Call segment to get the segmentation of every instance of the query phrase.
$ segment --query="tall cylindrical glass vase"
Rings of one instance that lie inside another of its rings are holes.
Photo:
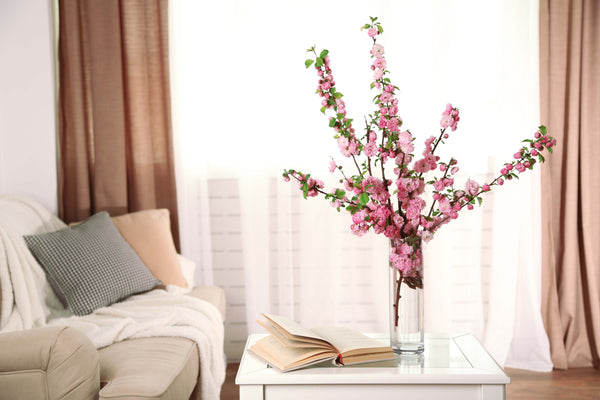
[[[415,262],[411,268],[401,269],[397,267],[397,263],[390,262],[389,275],[389,282],[390,288],[389,292],[390,326],[390,344],[396,354],[413,355],[424,353],[424,305],[423,284],[422,253],[419,246],[418,253],[412,258]],[[391,255],[399,254],[399,241],[392,240]]]

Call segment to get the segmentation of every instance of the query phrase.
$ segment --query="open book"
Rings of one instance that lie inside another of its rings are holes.
[[[271,335],[257,341],[250,350],[265,360],[271,365],[285,372],[326,360],[333,360],[336,365],[343,365],[390,359],[395,358],[392,348],[387,344],[367,336],[350,328],[340,327],[322,327],[307,329],[287,318],[270,314],[263,314],[266,320],[258,321]]]

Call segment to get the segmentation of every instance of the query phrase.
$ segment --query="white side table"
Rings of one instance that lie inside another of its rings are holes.
[[[471,334],[458,336],[425,335],[425,352],[421,356],[408,359],[399,357],[394,360],[350,366],[336,367],[327,362],[302,369],[284,373],[270,367],[261,359],[248,351],[249,347],[265,334],[254,334],[249,337],[235,381],[240,390],[240,400],[272,400],[295,399],[328,400],[340,398],[346,400],[380,399],[459,400],[505,400],[505,385],[510,383],[510,379],[476,339]],[[385,335],[371,335],[385,341]]]

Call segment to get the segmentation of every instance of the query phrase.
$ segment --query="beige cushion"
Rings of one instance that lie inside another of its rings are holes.
[[[101,367],[100,378],[102,388],[100,392],[100,399],[188,399],[198,381],[199,361],[198,351],[195,342],[183,338],[165,337],[141,338],[119,342],[99,350]]]
[[[121,234],[138,255],[143,262],[152,273],[156,277],[166,285],[170,284],[182,287],[188,287],[179,266],[179,262],[170,227],[170,217],[168,209],[155,209],[135,212],[111,218]]]
[[[99,358],[98,353],[89,339],[82,333],[74,328],[60,327],[47,327],[41,328],[0,334],[0,400],[17,399],[62,399],[69,400],[94,398],[99,390]]]

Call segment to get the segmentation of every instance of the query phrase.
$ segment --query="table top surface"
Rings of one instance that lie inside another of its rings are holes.
[[[473,335],[425,335],[425,352],[418,356],[398,356],[391,360],[336,367],[329,361],[304,368],[284,373],[275,368],[270,367],[264,360],[249,351],[249,347],[266,334],[254,334],[249,336],[235,381],[239,385],[253,384],[257,385],[274,384],[507,384],[511,382],[509,378]],[[384,334],[371,334],[369,335],[385,342],[389,339]]]

